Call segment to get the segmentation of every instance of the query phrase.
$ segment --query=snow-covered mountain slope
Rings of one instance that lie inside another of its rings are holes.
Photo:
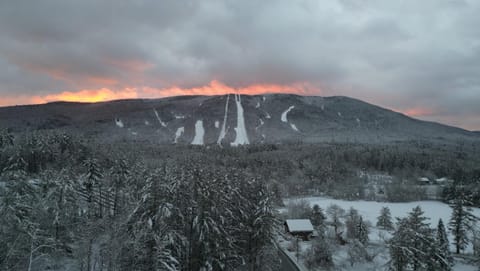
[[[332,142],[347,142],[380,143],[421,139],[439,141],[480,140],[480,134],[436,123],[422,121],[358,100],[346,97],[324,97],[281,94],[258,95],[252,96],[231,94],[218,96],[184,96],[147,100],[123,100],[100,103],[73,103],[59,102],[42,105],[18,106],[0,108],[0,128],[9,128],[16,132],[41,129],[63,129],[97,137],[103,140],[125,140],[146,141],[169,144],[219,144],[225,146],[261,143]]]

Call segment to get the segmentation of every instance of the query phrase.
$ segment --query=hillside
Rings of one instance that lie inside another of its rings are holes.
[[[112,142],[122,140],[146,141],[167,144],[173,143],[184,144],[211,144],[236,145],[260,143],[275,143],[298,142],[312,143],[325,142],[344,142],[377,143],[412,140],[416,139],[445,141],[474,140],[480,139],[480,134],[436,123],[423,121],[352,98],[335,96],[331,97],[303,96],[279,94],[259,95],[252,96],[231,94],[219,96],[182,96],[159,99],[122,100],[99,103],[76,103],[58,102],[40,105],[17,106],[0,108],[0,127],[9,128],[15,132],[48,129],[64,129]]]

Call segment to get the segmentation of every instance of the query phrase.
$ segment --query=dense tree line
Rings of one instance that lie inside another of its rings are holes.
[[[2,144],[0,186],[0,270],[41,270],[45,269],[104,270],[266,270],[276,267],[277,251],[273,245],[273,234],[277,224],[271,190],[266,181],[234,166],[211,165],[206,161],[184,156],[145,160],[128,152],[61,134],[34,134]],[[67,148],[63,148],[62,140],[68,140]]]

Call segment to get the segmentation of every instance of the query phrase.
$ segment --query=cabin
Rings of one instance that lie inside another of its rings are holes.
[[[290,234],[296,237],[300,237],[304,240],[309,240],[312,236],[314,232],[314,229],[312,224],[310,220],[308,219],[287,219],[284,224],[285,228],[285,232]]]

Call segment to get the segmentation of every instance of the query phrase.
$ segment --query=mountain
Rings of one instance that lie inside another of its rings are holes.
[[[480,134],[458,128],[420,120],[352,98],[336,96],[332,97],[302,96],[287,94],[249,95],[239,95],[232,94],[217,96],[182,96],[159,99],[145,99],[125,100],[97,103],[80,103],[58,102],[41,105],[13,106],[0,108],[0,128],[9,128],[15,132],[51,129],[67,130],[87,136],[95,136],[102,140],[112,141],[121,140],[147,141],[160,143],[195,144],[210,144],[237,145],[259,143],[275,143],[298,142],[314,143],[319,142],[350,142],[379,143],[420,139],[441,141],[480,140]]]

